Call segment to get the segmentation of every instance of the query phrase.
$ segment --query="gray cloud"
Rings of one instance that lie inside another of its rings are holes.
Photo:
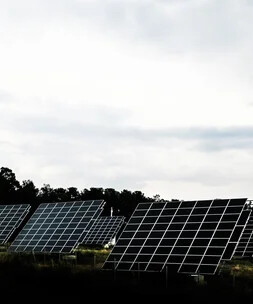
[[[26,115],[21,117],[17,117],[9,124],[7,124],[7,128],[11,127],[14,131],[43,136],[56,140],[63,138],[67,141],[71,142],[80,140],[84,140],[96,145],[100,142],[104,144],[134,144],[136,143],[148,146],[159,145],[166,147],[173,147],[175,140],[191,144],[192,149],[208,152],[222,151],[228,149],[253,149],[253,126],[209,127],[157,128],[143,128],[131,125],[127,122],[127,118],[130,117],[130,112],[124,112],[124,109],[117,109],[99,106],[97,112],[94,108],[84,107],[82,110],[84,114],[82,120],[76,118],[74,111],[72,115],[61,117],[52,115]]]
[[[63,0],[49,1],[34,0],[31,6],[31,1],[22,1],[22,5],[17,1],[11,1],[14,3],[9,5],[2,4],[0,7],[7,17],[15,22],[21,22],[28,27],[30,22],[34,24],[45,21],[54,24],[55,20],[65,20],[65,22],[76,22],[77,17],[83,24],[84,28],[88,26],[98,28],[108,35],[112,34],[137,43],[146,43],[174,52],[205,51],[210,52],[220,50],[231,51],[231,48],[236,48],[243,41],[247,41],[251,34],[251,30],[253,8],[250,2],[243,0],[239,2],[234,0],[179,1],[117,1],[107,0],[101,1],[97,0],[89,1]],[[40,34],[44,33],[40,29]]]
[[[13,96],[12,98],[11,94],[7,93],[6,91],[0,90],[0,106],[1,104],[3,105],[11,103],[13,100]]]
[[[9,108],[12,97],[3,91],[0,95],[0,103],[2,114],[0,125],[0,154],[2,162],[19,173],[22,179],[32,178],[39,187],[42,183],[50,183],[54,186],[72,186],[83,187],[96,186],[135,189],[152,189],[161,182],[162,188],[172,196],[177,197],[176,186],[182,198],[184,188],[188,188],[188,194],[195,191],[194,195],[208,191],[213,196],[223,185],[230,196],[238,185],[238,190],[252,191],[251,180],[253,164],[250,157],[253,147],[253,126],[208,127],[156,128],[144,128],[137,125],[138,119],[131,120],[131,113],[124,109],[96,105],[92,106],[83,105],[79,107],[62,105],[46,100],[42,106],[40,101],[31,99],[23,103],[22,97],[16,98]],[[182,64],[187,54],[197,53],[192,60],[202,64],[198,59],[198,52],[207,52],[207,60],[211,66],[212,53],[216,53],[215,59],[228,57],[228,73],[234,69],[234,63],[244,69],[238,78],[243,82],[250,73],[252,64],[252,42],[251,35],[253,8],[250,1],[218,0],[129,1],[117,1],[33,0],[0,2],[0,25],[5,30],[0,33],[1,42],[11,45],[18,54],[20,41],[29,48],[34,41],[41,40],[44,44],[43,35],[59,30],[62,35],[80,34],[80,39],[87,32],[96,39],[102,35],[107,38],[115,40],[116,50],[120,43],[130,43],[134,46],[154,47],[167,53],[174,52],[183,54]],[[35,93],[16,88],[10,76],[10,83],[6,82],[6,86],[13,87],[13,93],[30,96]],[[59,89],[64,97],[64,81]],[[152,58],[163,60],[157,53]],[[243,87],[238,85],[238,91],[243,92]],[[111,101],[109,96],[105,96],[105,100]],[[199,65],[195,65],[197,73]],[[27,52],[34,50],[27,48]],[[74,51],[70,55],[76,56]],[[230,58],[232,52],[236,54]],[[218,74],[219,67],[216,61]],[[130,122],[135,121],[135,126]],[[15,69],[9,71],[15,73]]]
[[[222,196],[217,189],[229,188],[234,183],[247,184],[253,165],[249,158],[241,158],[252,149],[253,135],[253,126],[219,128],[211,127],[147,129],[127,124],[128,114],[124,115],[124,109],[113,109],[100,107],[100,113],[97,118],[90,119],[92,115],[96,115],[92,109],[83,107],[84,120],[76,119],[77,112],[68,113],[64,111],[65,115],[29,115],[22,116],[12,115],[12,124],[7,124],[12,146],[2,143],[0,153],[5,161],[6,165],[14,169],[17,167],[22,169],[22,179],[30,178],[39,186],[45,183],[49,183],[54,187],[76,186],[80,189],[93,186],[112,187],[119,189],[141,190],[147,189],[153,184],[165,183],[164,189],[169,186],[167,196],[177,198],[185,195],[182,188],[180,193],[173,189],[176,184],[190,188],[198,184],[198,190],[203,193],[207,189],[216,189],[215,196]],[[91,120],[85,123],[85,115]],[[6,125],[7,121],[1,121]],[[8,164],[15,164],[14,167]],[[103,113],[107,113],[104,118]],[[155,194],[160,190],[155,190]],[[115,115],[120,119],[116,119]]]
[[[239,6],[237,1],[227,1],[211,0],[209,1],[122,1],[92,1],[84,2],[78,1],[73,5],[72,10],[75,14],[85,21],[89,20],[96,27],[100,26],[109,32],[118,33],[119,36],[124,35],[124,38],[133,39],[137,42],[148,42],[171,51],[181,52],[194,51],[202,51],[231,50],[231,47],[237,47],[244,38],[241,32],[242,23],[241,16],[243,12],[248,13],[250,9],[245,1],[241,1]],[[249,28],[247,33],[244,27],[244,33],[246,36],[250,35]]]

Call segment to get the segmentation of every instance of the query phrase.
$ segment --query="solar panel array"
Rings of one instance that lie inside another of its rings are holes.
[[[24,252],[22,251],[31,252],[62,252],[69,253],[77,246],[84,233],[87,232],[93,223],[92,221],[98,217],[101,214],[104,203],[102,200],[94,200],[92,201],[83,201],[47,204],[41,204],[21,231],[8,250],[11,252]]]
[[[130,219],[103,267],[105,269],[111,269],[139,271],[164,271],[166,266],[169,270],[184,273],[214,274],[221,260],[231,259],[243,229],[248,217],[248,211],[244,211],[245,205],[247,199],[223,199],[221,200],[185,201],[143,203],[139,204]]]
[[[249,212],[250,214],[249,218],[244,230],[240,239],[237,247],[235,252],[235,256],[238,257],[252,257],[253,255],[253,215],[251,210]]]
[[[117,234],[124,223],[124,219],[126,219],[122,216],[104,216],[95,220],[92,226],[85,236],[84,237],[82,241],[83,244],[90,245],[105,245],[110,243]]]
[[[0,244],[2,244],[6,243],[12,234],[13,232],[20,224],[25,217],[28,212],[30,208],[30,205],[26,204],[21,204],[23,205],[0,205]]]

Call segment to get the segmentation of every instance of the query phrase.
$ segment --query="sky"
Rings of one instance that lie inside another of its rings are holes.
[[[253,1],[248,0],[34,0],[0,0],[0,166],[11,168],[19,181],[30,179],[39,188],[48,183],[53,188],[76,187],[80,190],[92,187],[112,188],[119,190],[141,191],[150,198],[157,194],[166,199],[179,199],[188,200],[241,197],[253,199],[253,7]]]

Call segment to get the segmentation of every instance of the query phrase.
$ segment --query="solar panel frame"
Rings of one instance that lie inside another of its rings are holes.
[[[105,269],[114,267],[119,270],[146,271],[163,271],[165,266],[180,272],[193,273],[212,274],[216,271],[220,261],[223,259],[231,259],[244,224],[242,220],[243,211],[246,199],[235,199],[219,200],[214,200],[194,201],[162,202],[142,203],[138,205],[124,229],[111,253],[105,262],[103,268]],[[202,225],[209,228],[211,232],[211,238],[197,238],[199,232],[207,233],[207,229],[202,229]],[[216,248],[220,247],[224,249],[216,256],[212,255],[208,256],[204,254],[208,251],[217,252]],[[189,238],[192,241],[186,246],[178,246],[177,243]],[[198,254],[199,261],[197,262],[196,254],[189,254],[191,249],[195,249]],[[231,226],[225,236],[223,230],[224,225],[227,227]],[[190,266],[195,259],[196,266],[190,271]],[[144,227],[143,232],[140,227]],[[150,226],[145,223],[149,222]],[[202,251],[201,255],[199,247]]]
[[[87,245],[106,245],[112,242],[113,238],[115,238],[122,226],[123,226],[125,218],[124,216],[102,216],[94,220],[93,224],[82,240],[81,243]]]
[[[8,250],[10,252],[42,252],[49,253],[53,252],[60,253],[71,253],[78,245],[80,240],[92,224],[92,220],[100,216],[104,205],[104,200],[91,200],[89,201],[61,202],[62,203],[46,203],[40,205],[25,225]]]
[[[0,244],[6,244],[16,228],[18,228],[25,217],[28,213],[31,206],[28,204],[14,204],[10,205],[0,205]]]

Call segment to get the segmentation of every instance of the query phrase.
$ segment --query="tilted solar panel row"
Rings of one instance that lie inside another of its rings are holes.
[[[221,200],[183,201],[142,203],[138,205],[131,217],[120,237],[104,265],[103,269],[112,269],[137,271],[163,271],[166,267],[170,270],[185,273],[189,273],[214,274],[221,260],[231,259],[233,255],[243,229],[249,215],[249,211],[245,209],[245,204],[247,199],[224,199]]]
[[[84,236],[82,239],[81,243],[83,244],[90,245],[106,245],[110,243],[111,243],[118,233],[124,223],[125,217],[121,216],[104,216],[95,220],[93,224],[89,230]]]
[[[252,257],[253,255],[253,215],[251,210],[251,213],[246,224],[243,232],[238,243],[238,245],[235,252],[235,257]]]
[[[245,206],[246,199],[232,199],[228,200],[217,200],[143,203],[138,205],[103,268],[110,269],[115,268],[121,270],[162,271],[166,268],[180,272],[193,273],[214,273],[222,260],[230,259],[234,254],[240,256],[253,256],[252,239],[253,222],[250,209]],[[111,240],[121,226],[123,221],[123,217],[100,217],[104,203],[102,200],[96,201],[70,202],[51,204],[42,204],[35,212],[10,247],[9,252],[33,251],[38,252],[70,252],[80,243],[103,245]],[[0,210],[0,242],[5,243],[29,211],[30,205],[1,205]]]
[[[12,234],[16,228],[18,228],[21,223],[25,217],[28,213],[30,208],[30,204],[21,204],[19,205],[0,205],[0,244],[5,244],[9,239]]]
[[[103,209],[104,201],[102,200],[93,200],[89,201],[83,201],[47,204],[41,204],[31,217],[9,248],[8,252],[49,252],[70,253],[79,243],[85,233],[89,230],[93,223],[92,221],[99,217]]]

